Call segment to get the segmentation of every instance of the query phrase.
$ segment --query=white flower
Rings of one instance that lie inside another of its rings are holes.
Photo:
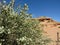
[[[4,9],[7,10],[7,7]]]
[[[23,37],[19,39],[22,41],[26,41],[26,36]]]
[[[8,34],[12,33],[11,32],[9,28],[8,30]]]
[[[0,29],[2,29],[1,26]]]
[[[42,40],[42,45],[44,43]]]
[[[29,38],[30,41],[33,41],[31,40],[33,39]]]
[[[15,39],[18,40],[20,39]]]
[[[4,28],[4,26],[1,27]]]
[[[4,31],[3,27],[4,29],[3,25],[1,28],[0,26],[0,33],[3,33]]]
[[[0,19],[3,20],[3,18]]]
[[[5,5],[3,5],[3,8],[5,8]]]
[[[1,42],[0,45],[2,45]]]

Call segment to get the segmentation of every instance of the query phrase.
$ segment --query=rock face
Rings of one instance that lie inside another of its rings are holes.
[[[43,34],[49,35],[47,36],[53,40],[49,45],[60,45],[59,42],[60,44],[59,39],[60,41],[59,37],[60,39],[60,23],[55,21],[48,17],[39,17],[41,18],[37,18],[40,22],[41,26],[42,24],[42,29],[43,29],[45,33]]]

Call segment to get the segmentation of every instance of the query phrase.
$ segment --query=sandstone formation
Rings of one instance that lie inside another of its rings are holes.
[[[49,44],[50,45],[60,45],[59,43],[60,43],[59,39],[60,41],[59,37],[60,39],[59,35],[60,37],[60,23],[55,21],[52,19],[48,17],[40,17],[38,18],[34,18],[36,19],[40,22],[39,26],[41,26],[42,30],[44,30],[45,33],[43,33],[53,40],[54,41]]]

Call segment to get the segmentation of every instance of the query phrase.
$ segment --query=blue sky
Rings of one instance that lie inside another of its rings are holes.
[[[60,0],[16,0],[16,5],[20,4],[24,5],[23,4],[27,3],[29,7],[29,13],[32,13],[33,18],[36,18],[41,16],[45,16],[53,18],[55,20],[60,22]],[[7,0],[5,1],[9,2],[9,0]]]

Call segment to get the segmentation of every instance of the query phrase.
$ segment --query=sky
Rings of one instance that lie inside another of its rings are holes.
[[[37,18],[41,16],[46,16],[51,18],[59,22],[60,22],[60,0],[16,0],[15,4],[16,2],[16,5],[21,4],[22,5],[26,3],[27,5],[28,3],[29,9],[29,13],[32,13],[33,18]],[[8,2],[11,0],[6,0]],[[2,0],[0,0],[0,1],[1,1]]]

